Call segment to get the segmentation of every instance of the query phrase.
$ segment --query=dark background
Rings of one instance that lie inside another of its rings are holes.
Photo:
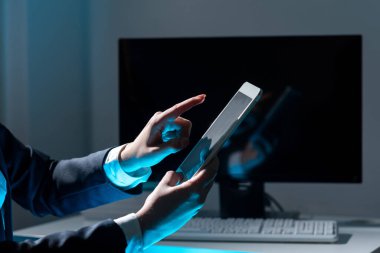
[[[189,111],[184,116],[193,122],[191,141],[193,146],[244,81],[249,81],[263,89],[264,96],[247,120],[241,127],[230,143],[229,148],[221,152],[222,167],[219,177],[224,175],[225,158],[232,151],[243,147],[250,132],[255,132],[255,126],[248,128],[254,122],[259,123],[286,87],[292,87],[299,95],[296,106],[291,110],[282,112],[269,129],[278,138],[279,144],[268,161],[252,172],[251,179],[262,181],[287,182],[361,182],[361,117],[362,102],[361,69],[361,36],[291,36],[289,37],[261,37],[162,39],[123,39],[119,40],[120,114],[120,143],[132,141],[150,118],[156,111],[165,109],[180,101],[197,94],[206,93],[208,98],[204,104]],[[175,170],[192,147],[186,149],[166,159],[154,169],[154,180],[158,180],[166,170]]]

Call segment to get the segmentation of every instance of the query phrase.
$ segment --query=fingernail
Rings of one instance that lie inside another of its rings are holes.
[[[204,101],[206,97],[206,94],[201,94],[196,97],[203,99],[201,100]]]

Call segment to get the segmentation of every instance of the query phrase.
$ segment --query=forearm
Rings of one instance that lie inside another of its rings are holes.
[[[111,218],[88,227],[85,227],[77,231],[68,231],[52,234],[44,237],[36,241],[25,241],[20,243],[9,241],[0,242],[0,252],[29,253],[35,252],[44,253],[59,252],[63,253],[70,252],[107,252],[124,253],[127,246],[127,242],[121,229]]]
[[[112,184],[105,174],[103,167],[105,158],[109,150],[103,150],[84,157],[55,162],[49,159],[41,153],[33,150],[26,167],[19,178],[11,182],[13,198],[22,206],[36,215],[41,216],[47,214],[52,214],[57,216],[61,216],[127,198],[141,192],[141,186],[125,191]]]

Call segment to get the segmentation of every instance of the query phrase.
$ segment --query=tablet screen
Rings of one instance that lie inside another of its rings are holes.
[[[177,171],[183,174],[186,180],[187,179],[191,178],[205,162],[209,155],[214,155],[223,144],[232,132],[240,117],[254,100],[252,98],[238,91],[223,110],[205,133],[182,163]]]

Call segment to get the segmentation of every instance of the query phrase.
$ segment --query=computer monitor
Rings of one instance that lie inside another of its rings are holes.
[[[359,183],[362,179],[362,106],[361,63],[362,40],[360,35],[341,35],[339,36],[282,36],[248,37],[184,38],[123,38],[119,40],[119,67],[120,143],[130,142],[134,139],[156,111],[163,110],[189,97],[202,93],[207,94],[206,102],[182,115],[191,120],[193,124],[190,144],[188,148],[168,157],[162,162],[153,168],[152,181],[158,181],[167,170],[175,170],[181,162],[243,82],[248,81],[260,87],[263,91],[262,99],[225,145],[219,153],[220,169],[217,179],[220,190],[221,216],[226,217],[251,217],[264,216],[264,182],[332,182]]]

